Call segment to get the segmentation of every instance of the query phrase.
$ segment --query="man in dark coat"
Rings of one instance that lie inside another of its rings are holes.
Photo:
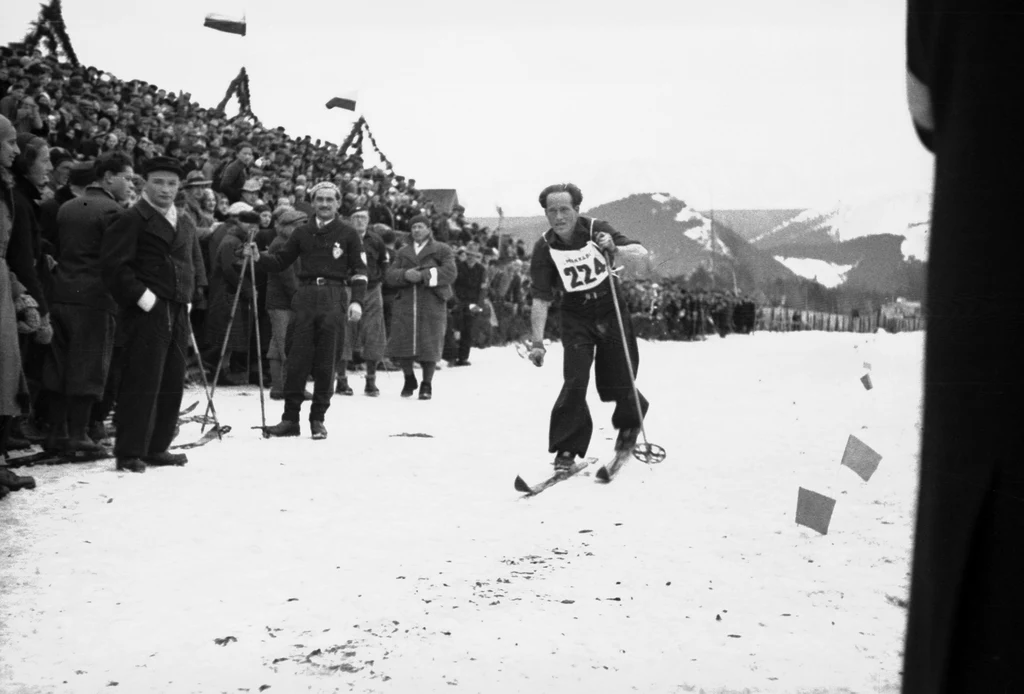
[[[54,335],[43,375],[43,384],[50,392],[50,413],[51,430],[46,447],[71,453],[97,453],[103,450],[87,433],[92,405],[103,397],[114,345],[117,306],[103,280],[99,263],[103,234],[124,212],[123,202],[128,199],[133,173],[131,158],[126,153],[112,152],[100,156],[95,165],[96,182],[87,188],[84,195],[68,202],[60,208],[57,218],[58,244],[62,250],[55,273],[51,309]]]
[[[181,465],[188,461],[184,454],[171,454],[168,449],[174,437],[183,390],[189,335],[188,313],[194,290],[195,272],[193,265],[194,241],[187,226],[179,225],[174,200],[184,173],[178,161],[167,157],[155,157],[147,162],[145,186],[139,201],[110,227],[103,236],[100,261],[104,281],[120,307],[125,340],[120,389],[116,407],[117,436],[115,447],[117,469],[143,473],[148,465]]]
[[[247,143],[243,143],[238,146],[236,158],[224,168],[219,181],[219,191],[226,196],[231,204],[238,202],[242,199],[243,188],[249,177],[249,168],[255,156],[253,145]]]
[[[226,335],[228,339],[221,374],[224,385],[244,385],[248,383],[247,365],[250,333],[252,329],[252,281],[248,270],[242,275],[242,246],[251,240],[260,218],[254,211],[242,211],[233,215],[218,228],[214,239],[219,238],[217,246],[210,249],[210,269],[209,302],[206,324],[207,362],[215,365],[219,361]],[[241,287],[238,303],[232,315],[235,296]]]
[[[910,694],[951,694],[961,692],[1024,692],[1024,671],[1018,659],[1024,651],[1024,550],[1024,465],[1021,454],[1020,397],[1024,383],[1020,318],[1024,298],[1018,265],[1023,254],[1019,202],[1024,185],[1021,163],[1024,153],[1024,82],[1019,74],[1024,63],[1024,17],[1018,4],[991,0],[910,0],[908,7],[907,84],[912,119],[922,143],[936,156],[928,265],[922,439],[915,539],[904,663],[903,693]]]
[[[334,390],[334,371],[344,333],[344,320],[359,321],[367,282],[365,257],[358,232],[337,217],[342,195],[333,183],[321,182],[311,190],[316,217],[294,231],[280,251],[260,253],[255,243],[246,246],[246,252],[256,258],[257,265],[269,272],[279,272],[301,259],[301,267],[296,274],[300,286],[293,299],[294,316],[288,329],[284,412],[280,423],[265,430],[269,436],[296,436],[300,434],[299,417],[307,376],[312,373],[314,380],[314,395],[310,409],[310,426],[313,439],[325,439],[328,434],[323,422]]]
[[[483,257],[475,243],[466,248],[464,260],[457,260],[457,277],[453,285],[456,302],[456,306],[453,312],[456,324],[453,328],[459,333],[457,355],[454,366],[470,366],[469,357],[473,339],[473,329],[475,317],[480,313],[487,293],[486,268],[480,261]]]
[[[543,340],[549,307],[556,294],[562,295],[560,309],[564,383],[550,417],[549,452],[556,453],[554,464],[557,469],[570,469],[574,464],[574,457],[586,455],[593,430],[593,423],[586,400],[591,366],[595,366],[595,383],[601,401],[616,402],[611,423],[619,432],[615,447],[617,451],[632,449],[640,432],[641,414],[637,412],[625,350],[609,282],[614,280],[606,253],[621,253],[642,258],[648,253],[639,243],[626,237],[607,223],[579,216],[582,192],[572,183],[547,186],[538,197],[552,227],[535,244],[531,260],[533,342],[529,356],[535,365],[542,366],[545,352]],[[618,297],[634,377],[638,367],[639,355],[629,311],[620,293]],[[648,406],[646,399],[639,395],[644,416]]]

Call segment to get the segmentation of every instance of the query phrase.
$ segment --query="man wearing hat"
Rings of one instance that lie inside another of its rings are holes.
[[[185,212],[192,220],[195,225],[200,241],[205,241],[210,234],[214,219],[203,210],[203,201],[205,194],[205,190],[212,186],[212,181],[205,178],[204,174],[198,170],[188,172],[182,187],[185,194]]]
[[[280,250],[261,254],[255,244],[247,245],[246,250],[256,258],[257,266],[271,272],[283,270],[297,260],[301,260],[301,267],[297,272],[299,287],[292,301],[295,313],[289,333],[285,382],[285,406],[281,423],[265,429],[269,436],[296,436],[300,434],[299,418],[306,378],[311,372],[314,378],[314,393],[309,418],[313,439],[325,439],[328,435],[323,421],[333,393],[334,371],[344,333],[344,320],[359,321],[367,283],[365,258],[358,232],[338,217],[342,194],[334,184],[326,181],[313,186],[312,194],[316,217],[296,230]]]
[[[53,317],[54,336],[43,375],[43,384],[53,395],[49,400],[51,432],[47,447],[74,453],[97,453],[103,450],[87,433],[93,404],[103,397],[113,352],[117,306],[103,280],[98,260],[104,232],[125,212],[123,205],[131,188],[132,161],[126,153],[115,151],[102,155],[95,164],[96,179],[81,196],[61,206],[56,222],[61,251],[53,284],[51,309]]]
[[[205,361],[215,367],[221,357],[221,350],[225,349],[224,356],[227,361],[222,367],[221,376],[223,385],[239,386],[248,384],[249,338],[252,327],[252,282],[248,272],[242,275],[242,257],[240,250],[244,244],[251,240],[258,227],[259,215],[243,201],[230,206],[227,220],[217,227],[210,239],[210,271],[209,304],[205,329],[206,336]],[[233,313],[234,298],[240,287],[239,302]],[[224,348],[225,337],[228,344]]]
[[[485,266],[481,263],[482,255],[476,243],[468,244],[457,260],[458,275],[453,285],[456,301],[456,306],[453,312],[454,324],[453,328],[458,334],[457,356],[452,365],[459,366],[470,366],[469,355],[471,350],[475,317],[482,311],[488,288]]]
[[[270,398],[276,400],[284,400],[284,376],[287,372],[287,361],[286,338],[288,327],[294,313],[291,308],[293,298],[299,287],[296,272],[300,267],[301,261],[297,261],[279,272],[267,272],[266,306],[271,326],[271,340],[267,356],[271,379]],[[275,253],[282,249],[295,230],[306,223],[308,218],[304,212],[288,208],[279,213],[275,226],[277,234],[268,247],[268,252]],[[312,394],[304,394],[305,399],[312,399]]]
[[[259,203],[259,196],[262,186],[259,180],[255,179],[248,179],[243,186],[241,194],[241,200],[255,208]]]
[[[432,380],[437,361],[441,358],[447,320],[447,302],[453,295],[451,286],[457,273],[454,250],[446,244],[433,239],[429,219],[421,214],[410,220],[411,242],[400,249],[385,275],[385,282],[399,290],[395,300],[392,324],[387,346],[387,354],[401,365],[405,378],[401,397],[411,397],[419,386],[419,400],[432,399]],[[418,382],[413,371],[413,361],[418,361],[422,368],[422,383]]]
[[[352,395],[353,391],[347,382],[347,365],[357,351],[366,362],[366,374],[364,393],[372,397],[379,396],[379,391],[375,382],[378,362],[383,359],[386,342],[381,285],[388,263],[388,252],[379,236],[369,229],[369,211],[364,207],[355,209],[350,215],[349,224],[359,233],[366,259],[367,288],[362,307],[362,316],[358,322],[347,326],[343,342],[342,354],[337,367],[337,394]]]
[[[104,281],[121,309],[120,319],[125,338],[120,390],[116,407],[117,434],[115,449],[118,470],[144,472],[147,465],[181,465],[188,461],[183,454],[171,454],[168,450],[174,436],[182,397],[189,340],[189,310],[194,291],[193,240],[190,226],[180,225],[174,200],[184,174],[178,160],[163,156],[150,159],[146,166],[144,187],[140,199],[104,233],[100,255],[100,265]]]

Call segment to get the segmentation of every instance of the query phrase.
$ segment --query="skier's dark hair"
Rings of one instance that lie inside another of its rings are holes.
[[[547,186],[540,194],[539,198],[540,206],[546,210],[547,199],[550,194],[566,192],[570,194],[573,206],[577,209],[581,204],[583,199],[583,195],[580,189],[575,184],[569,183],[561,183]]]

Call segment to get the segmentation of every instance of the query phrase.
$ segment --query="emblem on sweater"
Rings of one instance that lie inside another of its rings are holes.
[[[339,242],[335,242],[332,250],[332,254],[334,259],[339,259],[342,255],[343,252]]]

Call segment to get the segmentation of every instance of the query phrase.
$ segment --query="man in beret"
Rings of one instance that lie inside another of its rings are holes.
[[[125,338],[120,390],[116,408],[117,434],[115,449],[118,470],[144,472],[147,465],[181,465],[187,462],[186,456],[168,452],[175,433],[182,396],[189,339],[189,310],[194,291],[193,238],[190,225],[180,224],[174,201],[184,174],[179,161],[166,157],[155,157],[147,161],[144,186],[140,199],[103,234],[99,261],[104,281],[121,310],[120,319]]]

